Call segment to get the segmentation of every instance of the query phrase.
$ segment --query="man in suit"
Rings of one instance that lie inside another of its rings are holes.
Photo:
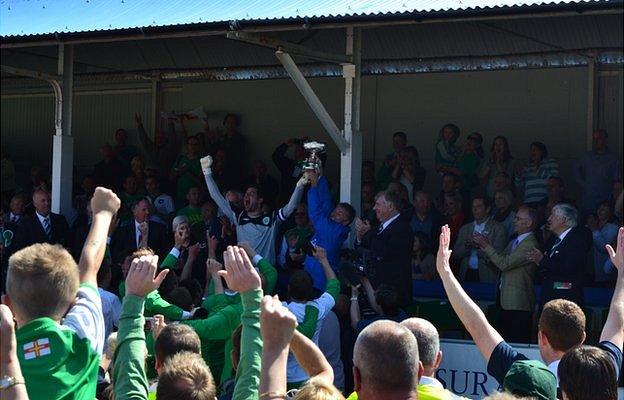
[[[544,253],[535,248],[528,253],[527,258],[536,263],[544,277],[542,287],[541,304],[540,309],[550,300],[560,298],[572,301],[582,307],[584,299],[584,275],[588,258],[588,254],[592,245],[592,235],[588,228],[577,226],[578,213],[575,207],[566,203],[561,203],[554,206],[548,221],[548,229],[554,234],[556,238],[551,248]]]
[[[144,198],[131,205],[131,210],[133,217],[130,224],[117,229],[113,237],[111,246],[113,250],[114,259],[126,251],[130,249],[134,250],[143,247],[150,247],[157,254],[162,257],[168,250],[168,240],[165,226],[159,223],[149,220],[149,210],[150,204],[148,200]]]
[[[395,288],[399,294],[401,306],[407,306],[412,302],[411,255],[413,240],[413,235],[410,225],[410,221],[400,217],[400,208],[401,200],[397,194],[389,191],[379,193],[376,197],[374,209],[376,216],[380,223],[377,229],[371,229],[370,221],[356,219],[357,244],[371,250],[375,261],[373,268],[373,276],[369,277],[371,282],[375,288],[382,284],[386,284]]]
[[[502,251],[505,247],[507,238],[504,227],[499,223],[490,218],[491,204],[490,200],[486,197],[482,196],[475,196],[472,201],[472,210],[474,221],[464,225],[460,228],[457,241],[455,243],[453,250],[452,255],[460,264],[460,270],[459,274],[460,280],[468,282],[474,282],[497,283],[499,271],[496,268],[490,261],[483,251],[479,250],[474,239],[476,235],[481,235],[486,236],[493,248],[497,251]]]
[[[536,264],[526,258],[527,253],[538,245],[536,237],[532,232],[535,228],[537,221],[537,214],[535,210],[522,205],[517,211],[514,221],[514,230],[515,236],[510,242],[504,251],[497,251],[491,244],[486,236],[480,235],[475,236],[475,241],[479,247],[487,256],[500,272],[499,284],[497,286],[497,305],[500,310],[500,328],[502,336],[509,342],[520,343],[529,343],[531,339],[532,316],[535,304],[533,282],[536,270]]]
[[[18,250],[36,243],[42,243],[59,244],[66,247],[69,235],[69,226],[64,216],[50,212],[50,206],[51,204],[49,192],[42,189],[38,189],[33,192],[32,200],[35,211],[34,215],[21,218],[17,231],[14,250]]]

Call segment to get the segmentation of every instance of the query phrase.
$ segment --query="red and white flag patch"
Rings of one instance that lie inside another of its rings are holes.
[[[41,338],[23,345],[24,355],[24,359],[27,360],[34,359],[43,356],[51,354],[50,346],[48,338]]]

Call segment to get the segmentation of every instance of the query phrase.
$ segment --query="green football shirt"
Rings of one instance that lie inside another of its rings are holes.
[[[18,360],[25,379],[28,395],[31,400],[46,399],[66,400],[73,399],[91,399],[95,398],[99,364],[103,348],[105,328],[101,302],[98,291],[92,286],[82,285],[77,294],[77,301],[60,325],[50,318],[45,317],[32,320],[16,331]]]

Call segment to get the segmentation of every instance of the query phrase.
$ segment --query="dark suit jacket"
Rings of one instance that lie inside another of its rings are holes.
[[[376,230],[372,229],[363,237],[361,245],[362,246],[371,250],[376,260],[374,264],[374,275],[370,277],[371,283],[376,288],[383,283],[394,287],[397,291],[400,298],[401,307],[411,304],[412,300],[411,255],[413,243],[413,234],[409,222],[400,217],[395,220],[380,233]]]
[[[555,248],[552,256],[548,250],[539,265],[539,269],[543,276],[541,307],[548,301],[559,298],[566,299],[574,302],[580,306],[583,306],[584,296],[583,297],[584,281],[584,276],[589,252],[592,245],[592,234],[586,227],[575,227],[568,233],[560,244]]]
[[[59,244],[67,248],[69,236],[69,226],[64,216],[58,214],[50,213],[51,229],[51,239],[47,238],[43,227],[36,214],[22,218],[19,222],[16,236],[14,250],[16,251],[36,243],[44,243]]]
[[[118,260],[122,253],[129,249],[137,250],[136,234],[134,220],[132,220],[129,225],[117,229],[113,236],[111,244],[111,249],[114,260]],[[156,254],[160,256],[162,260],[169,250],[169,241],[167,237],[166,227],[160,223],[149,221],[148,232],[148,245]]]

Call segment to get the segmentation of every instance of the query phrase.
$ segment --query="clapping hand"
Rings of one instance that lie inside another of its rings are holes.
[[[478,247],[478,248],[483,249],[490,245],[490,242],[487,236],[480,234],[474,234],[473,238],[474,242]]]
[[[526,255],[527,259],[532,262],[536,264],[539,264],[542,260],[544,256],[544,255],[539,249],[535,248],[532,248],[534,249],[528,251]]]

